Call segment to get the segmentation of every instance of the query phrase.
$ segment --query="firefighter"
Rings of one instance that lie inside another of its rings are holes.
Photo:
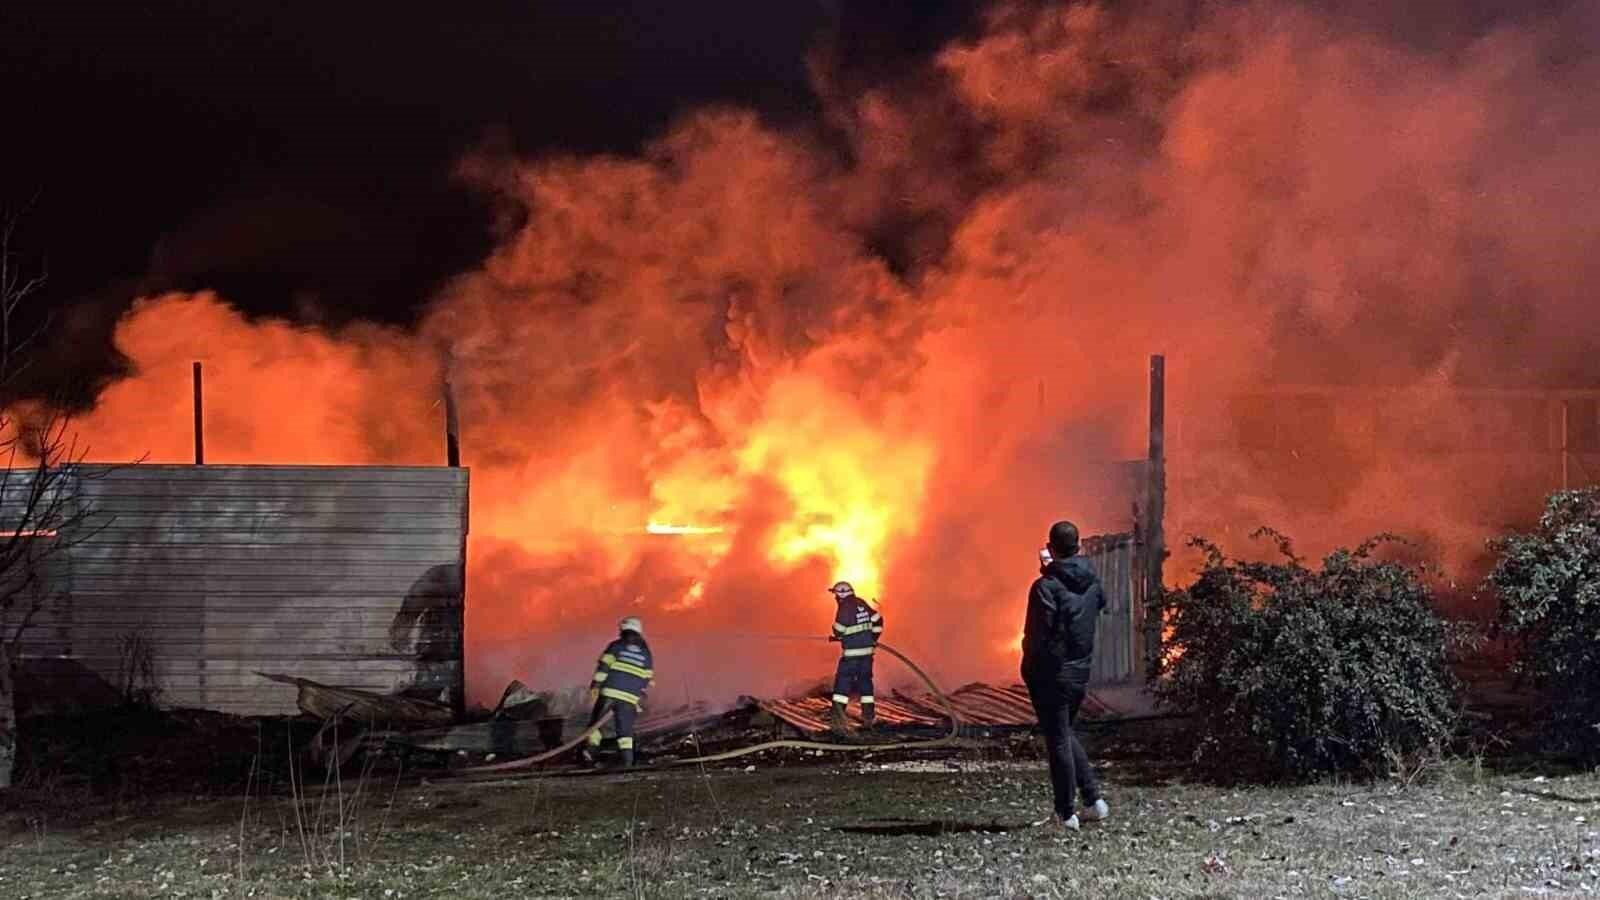
[[[853,693],[860,698],[863,726],[870,728],[875,724],[875,698],[873,694],[873,659],[875,648],[884,629],[884,620],[875,602],[858,597],[849,583],[840,581],[829,589],[837,602],[837,610],[829,640],[841,643],[842,653],[838,664],[832,698],[831,725],[834,733],[843,734],[846,729],[845,710]]]
[[[1099,783],[1073,728],[1081,703],[1085,699],[1091,667],[1097,618],[1105,604],[1104,586],[1090,565],[1079,553],[1079,532],[1073,523],[1063,520],[1051,526],[1046,546],[1040,554],[1040,576],[1031,586],[1027,604],[1021,671],[1046,742],[1057,826],[1077,831],[1082,820],[1102,820],[1110,813],[1101,793]],[[1079,794],[1085,806],[1080,815],[1074,808]]]
[[[638,617],[626,617],[618,623],[619,637],[607,646],[598,661],[591,685],[590,696],[594,704],[589,723],[591,727],[609,708],[614,714],[613,723],[623,766],[630,767],[634,764],[634,725],[646,691],[653,678],[653,657],[643,635],[643,625]],[[593,760],[593,751],[602,743],[601,732],[597,730],[588,736],[587,758]]]

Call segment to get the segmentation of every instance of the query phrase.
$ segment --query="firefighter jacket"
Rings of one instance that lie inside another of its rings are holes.
[[[839,601],[835,620],[833,624],[833,634],[843,646],[842,657],[871,657],[885,626],[883,616],[877,611],[876,603],[852,596]]]
[[[650,650],[642,637],[630,633],[608,645],[599,659],[591,686],[599,689],[601,697],[624,702],[635,707],[639,706],[653,677],[653,658]]]

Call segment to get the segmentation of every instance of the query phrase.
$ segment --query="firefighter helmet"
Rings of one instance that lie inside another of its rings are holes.
[[[638,634],[642,637],[644,631],[641,618],[629,616],[624,618],[619,621],[618,626],[619,632],[633,632]]]
[[[842,599],[850,597],[854,595],[854,590],[851,584],[847,582],[841,581],[834,584],[829,590],[837,598]]]

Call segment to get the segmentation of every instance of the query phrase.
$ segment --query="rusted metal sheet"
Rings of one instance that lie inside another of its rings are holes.
[[[1002,687],[973,683],[947,695],[963,724],[984,727],[1030,727],[1036,723],[1036,717],[1026,687],[1020,683]],[[945,708],[940,699],[931,693],[917,696],[910,701],[916,708],[944,720]],[[1109,711],[1106,706],[1099,702],[1091,688],[1080,709],[1080,715],[1091,718],[1100,717]]]
[[[256,672],[283,672],[326,685],[452,702],[461,682],[462,575],[469,470],[455,468],[136,465],[123,467],[84,466],[75,486],[76,501],[93,511],[53,585],[61,594],[42,631],[25,636],[23,654],[63,658],[119,687],[135,652],[145,660],[163,706],[204,708],[239,714],[296,713],[297,688],[265,683]]]
[[[971,684],[949,695],[950,702],[963,723],[984,726],[1010,726],[1031,725],[1034,721],[1034,714],[1026,690],[1020,686],[998,688],[983,684]],[[941,710],[943,706],[935,695],[924,695],[917,698],[919,705]]]
[[[1017,684],[1003,688],[975,682],[947,695],[963,726],[982,727],[1031,727],[1037,722],[1025,685]],[[913,726],[946,727],[949,721],[946,708],[936,695],[929,693],[910,696],[878,697],[877,719],[882,723],[891,726]],[[819,733],[828,730],[831,701],[828,697],[813,696],[795,699],[760,700],[758,707],[805,733]],[[1086,718],[1099,718],[1111,714],[1109,707],[1098,701],[1092,689],[1079,713]],[[853,720],[859,722],[857,706],[853,703],[847,714]]]
[[[832,701],[826,697],[806,697],[797,699],[761,700],[758,705],[761,709],[804,732],[814,733],[828,730]],[[877,701],[877,720],[883,724],[897,726],[936,726],[947,719],[941,715],[931,715],[902,700],[880,697]],[[859,707],[852,703],[846,715],[859,723]]]

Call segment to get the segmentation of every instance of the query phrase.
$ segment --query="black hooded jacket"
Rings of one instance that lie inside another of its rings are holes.
[[[1054,673],[1066,670],[1086,678],[1091,664],[1098,615],[1105,604],[1104,591],[1099,578],[1082,556],[1054,560],[1041,568],[1041,575],[1030,588],[1023,639],[1023,670],[1042,673]]]

